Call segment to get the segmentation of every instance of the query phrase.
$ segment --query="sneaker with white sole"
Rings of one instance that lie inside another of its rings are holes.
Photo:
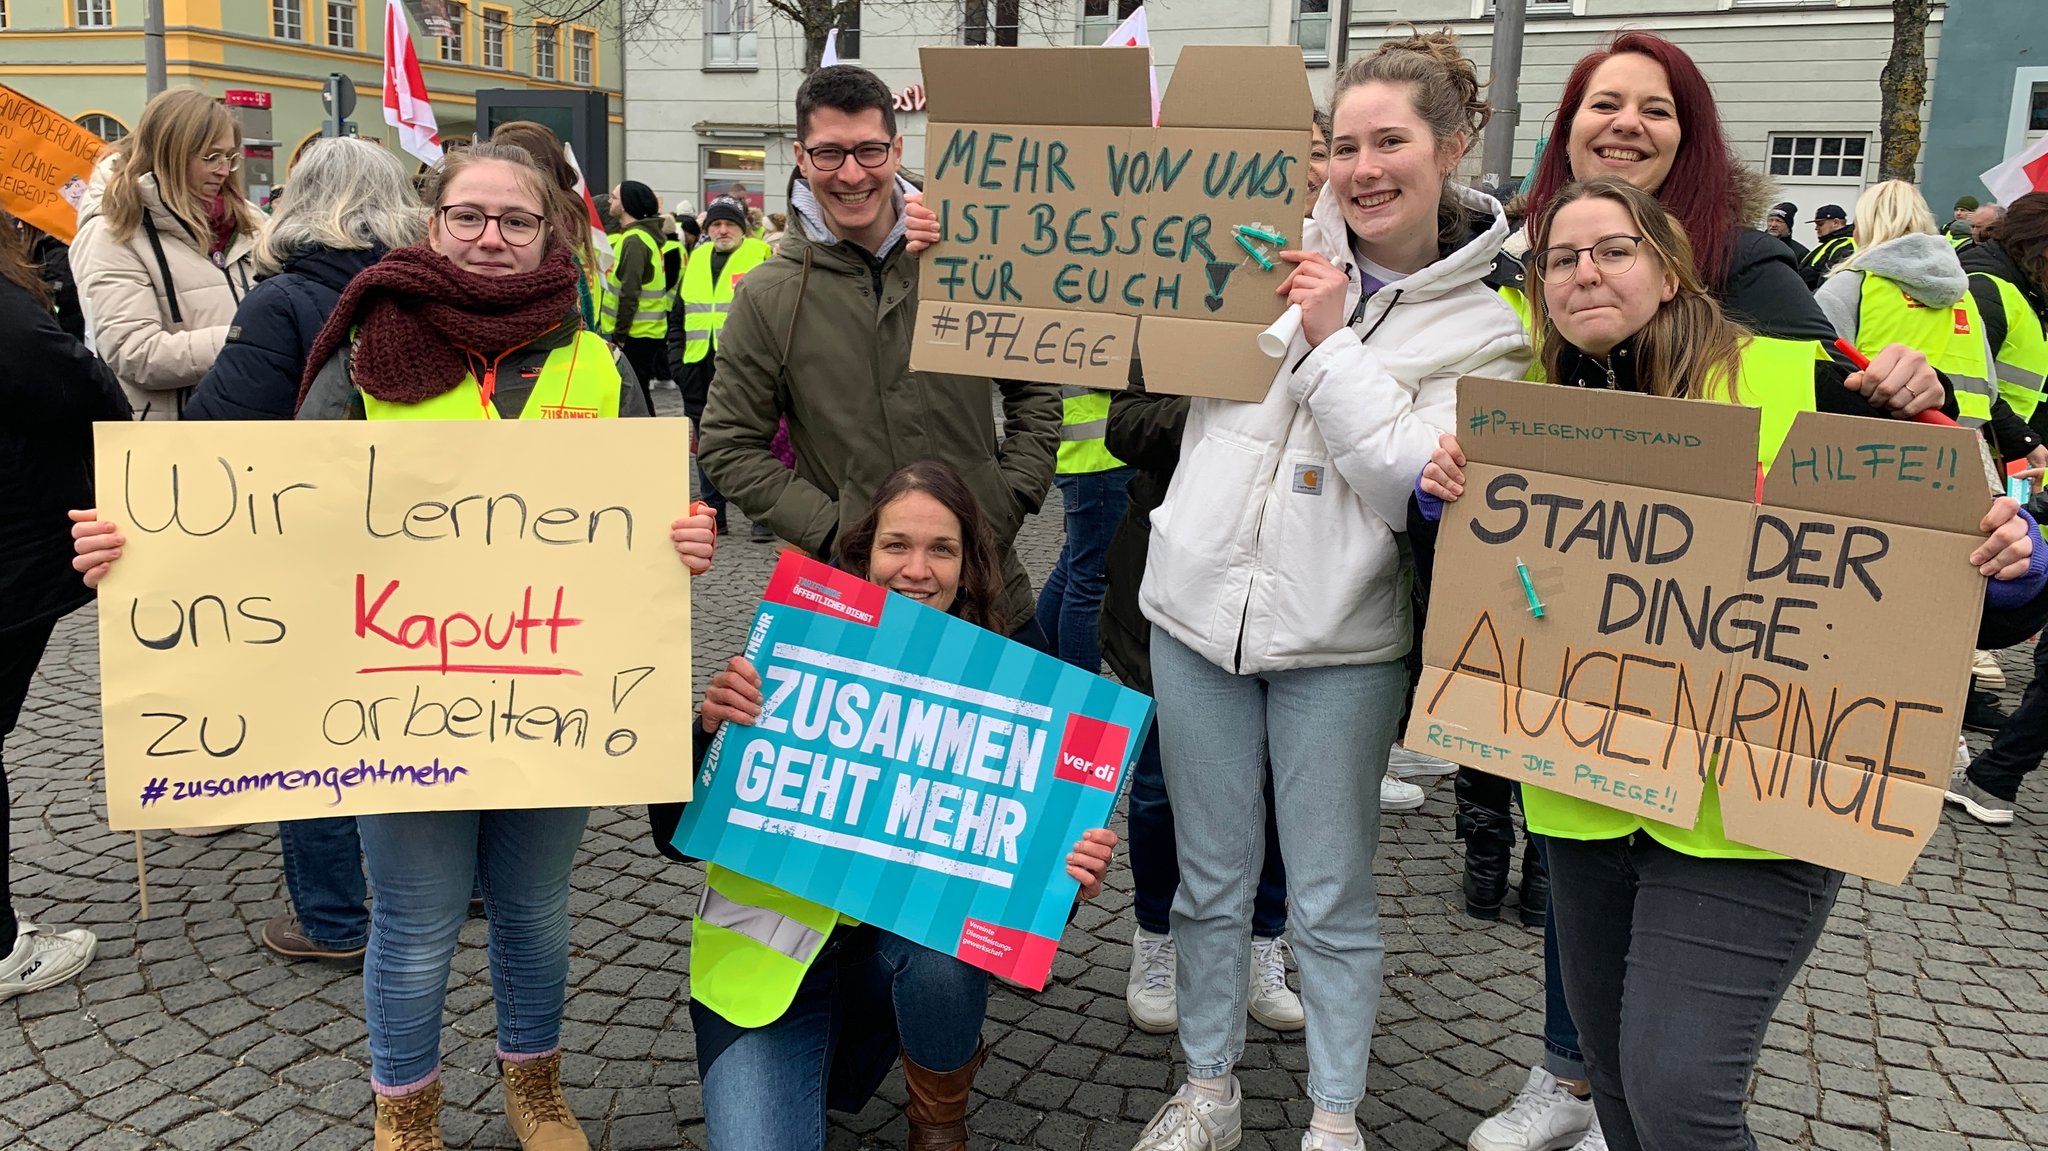
[[[1605,1138],[1596,1113],[1591,1127],[1583,1138],[1571,1147],[1569,1151],[1608,1151],[1609,1145]]]
[[[1597,1125],[1592,1100],[1575,1098],[1544,1067],[1531,1068],[1525,1086],[1505,1110],[1483,1121],[1468,1138],[1468,1151],[1563,1151],[1581,1143]]]
[[[1977,650],[1972,653],[1971,672],[1973,679],[1988,687],[2001,688],[2006,685],[2006,676],[1994,653],[1986,650]]]
[[[0,1002],[28,993],[55,986],[79,974],[90,963],[98,940],[90,931],[78,929],[57,933],[24,920],[19,922],[18,933],[10,953],[0,960]]]
[[[1301,1151],[1361,1151],[1365,1146],[1361,1132],[1354,1126],[1353,1137],[1347,1141],[1323,1132],[1310,1129],[1304,1133],[1301,1144]]]
[[[1969,815],[1981,823],[1992,826],[2005,826],[2013,823],[2015,815],[2014,801],[2000,799],[1991,795],[1968,778],[1967,774],[1960,774],[1952,779],[1945,793],[1945,802],[1963,807]]]
[[[1175,982],[1177,961],[1175,941],[1170,934],[1154,936],[1140,928],[1135,930],[1132,942],[1132,958],[1127,983],[1126,1000],[1128,1012],[1135,1026],[1150,1034],[1167,1034],[1177,1030],[1178,1020]]]
[[[1454,775],[1459,767],[1456,763],[1424,753],[1411,750],[1397,744],[1390,749],[1388,764],[1388,775],[1398,779],[1433,778]]]
[[[1242,1094],[1233,1079],[1230,1100],[1222,1102],[1212,1099],[1185,1082],[1146,1125],[1132,1151],[1231,1151],[1242,1143]]]
[[[1305,1016],[1300,998],[1287,985],[1286,974],[1289,946],[1284,938],[1253,939],[1248,1008],[1250,1016],[1259,1023],[1275,1031],[1295,1031],[1305,1027]]]
[[[1972,761],[1973,757],[1968,745],[1966,738],[1959,735],[1958,744],[1953,763],[1954,772],[1959,773],[1966,771]]]
[[[1382,813],[1408,811],[1422,808],[1427,797],[1421,787],[1396,778],[1390,774],[1383,778],[1380,788],[1380,809]]]

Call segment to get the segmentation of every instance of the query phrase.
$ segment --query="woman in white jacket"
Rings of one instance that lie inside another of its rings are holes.
[[[1174,809],[1182,880],[1170,917],[1178,946],[1180,1032],[1190,1078],[1149,1123],[1137,1151],[1225,1151],[1241,1141],[1240,1094],[1231,1070],[1243,1048],[1251,904],[1264,844],[1260,773],[1270,761],[1305,1010],[1313,1123],[1301,1142],[1305,1151],[1361,1146],[1354,1111],[1362,1099],[1383,963],[1372,866],[1379,832],[1379,787],[1408,682],[1401,662],[1410,644],[1409,570],[1401,537],[1417,472],[1454,421],[1456,379],[1470,373],[1518,379],[1530,360],[1524,329],[1512,310],[1481,282],[1509,231],[1496,202],[1449,179],[1488,116],[1474,70],[1448,32],[1388,42],[1344,70],[1335,83],[1329,177],[1283,293],[1303,308],[1303,328],[1261,404],[1195,399],[1184,432],[1181,466],[1151,524],[1151,549],[1141,595],[1149,620],[1166,781]]]
[[[254,282],[249,260],[264,216],[244,196],[240,175],[242,140],[239,126],[225,107],[198,89],[178,88],[162,93],[146,105],[134,133],[97,171],[79,210],[80,227],[69,254],[94,350],[115,372],[138,419],[176,420],[188,393],[203,378],[223,346],[238,303]]]

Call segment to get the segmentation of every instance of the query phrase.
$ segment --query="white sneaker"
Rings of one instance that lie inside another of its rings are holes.
[[[1275,1031],[1295,1031],[1305,1027],[1305,1016],[1299,996],[1287,986],[1286,977],[1289,946],[1283,938],[1253,939],[1248,1010],[1254,1020]]]
[[[2002,688],[2006,683],[2006,676],[1994,653],[1986,650],[1977,650],[1972,653],[1971,676],[1980,684],[1994,688]]]
[[[52,987],[77,975],[88,965],[96,949],[97,939],[90,931],[79,929],[54,934],[24,920],[19,923],[18,933],[11,952],[0,961],[0,1003],[19,995]]]
[[[1154,1034],[1167,1034],[1177,1030],[1178,1022],[1175,982],[1177,961],[1176,944],[1171,934],[1154,936],[1141,929],[1135,929],[1132,943],[1132,959],[1127,982],[1126,1000],[1129,1017],[1140,1030]]]
[[[1301,1144],[1301,1151],[1362,1151],[1364,1144],[1362,1134],[1354,1125],[1354,1132],[1350,1141],[1342,1141],[1328,1134],[1310,1129],[1304,1133]]]
[[[1973,758],[1965,737],[1959,735],[1958,744],[1953,763],[1954,772],[1965,772],[1970,765]]]
[[[1454,775],[1459,767],[1456,763],[1424,753],[1411,750],[1397,744],[1390,749],[1387,775],[1404,780]]]
[[[1230,1101],[1218,1103],[1185,1082],[1146,1125],[1132,1151],[1230,1151],[1242,1143],[1241,1111],[1242,1095],[1233,1077]]]
[[[1541,1067],[1531,1068],[1524,1088],[1504,1111],[1483,1121],[1468,1138],[1468,1151],[1559,1151],[1580,1146],[1597,1124],[1591,1099],[1580,1100],[1564,1089],[1553,1075]],[[1598,1148],[1604,1151],[1604,1138]]]
[[[1608,1151],[1608,1144],[1595,1113],[1592,1125],[1584,1137],[1569,1150],[1571,1151]]]
[[[1380,809],[1382,813],[1408,811],[1420,808],[1424,805],[1426,797],[1422,787],[1396,778],[1390,774],[1383,778],[1380,788]]]

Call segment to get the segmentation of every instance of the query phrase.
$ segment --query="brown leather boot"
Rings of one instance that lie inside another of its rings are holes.
[[[423,1089],[401,1096],[375,1095],[374,1151],[443,1151],[444,1145],[440,1117],[443,1096],[442,1083],[438,1079]]]
[[[906,1053],[902,1059],[908,1096],[904,1111],[909,1127],[907,1151],[965,1151],[968,1133],[965,1120],[970,1089],[987,1053],[984,1043],[963,1067],[948,1073],[932,1072],[916,1064]]]
[[[519,1140],[523,1151],[590,1151],[588,1141],[566,1103],[560,1083],[561,1054],[521,1062],[501,1061],[508,1126]]]

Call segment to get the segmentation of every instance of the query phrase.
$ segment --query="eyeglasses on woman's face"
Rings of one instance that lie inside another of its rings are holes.
[[[501,240],[510,247],[525,247],[533,243],[542,233],[545,224],[538,214],[516,210],[498,214],[491,214],[471,205],[451,205],[438,208],[444,227],[454,239],[471,243],[482,238],[488,225],[495,221]]]
[[[1577,274],[1582,256],[1591,260],[1594,267],[1604,276],[1618,276],[1627,273],[1635,264],[1644,238],[1636,235],[1614,235],[1605,237],[1586,247],[1549,247],[1529,256],[1530,265],[1542,281],[1549,284],[1564,284]]]
[[[207,151],[199,157],[200,163],[209,168],[225,165],[226,171],[233,172],[240,168],[243,158],[239,151],[215,151]]]

